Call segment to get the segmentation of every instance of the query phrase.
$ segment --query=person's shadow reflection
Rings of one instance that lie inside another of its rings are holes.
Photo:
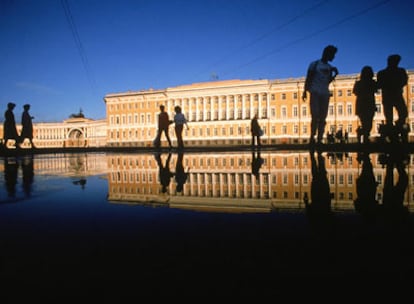
[[[252,155],[251,170],[252,174],[258,178],[259,176],[260,169],[264,161],[261,155],[260,149],[259,149],[256,154],[256,151],[252,151]]]
[[[378,212],[379,204],[376,199],[376,195],[378,183],[375,178],[372,164],[369,153],[361,153],[358,158],[358,161],[362,163],[361,171],[356,181],[356,189],[357,197],[354,201],[354,206],[355,210],[363,216],[367,220],[374,220]]]
[[[387,219],[394,221],[398,221],[404,218],[408,213],[408,208],[404,204],[404,197],[408,184],[408,175],[405,168],[408,161],[408,156],[404,153],[395,152],[390,154],[385,160],[386,172],[384,180],[383,195],[383,212]],[[397,180],[394,178],[395,168],[398,174]]]
[[[326,229],[326,232],[329,232],[329,227],[326,226],[332,224],[331,197],[330,189],[325,162],[325,158],[321,152],[317,152],[317,158],[313,150],[310,154],[312,178],[310,191],[311,193],[311,203],[305,195],[304,201],[307,215],[311,225],[318,229]]]
[[[155,158],[158,165],[159,171],[159,178],[161,186],[161,192],[163,193],[167,193],[169,186],[171,182],[171,178],[175,175],[170,170],[171,153],[168,153],[168,155],[165,161],[164,165],[161,158],[161,154],[162,153],[158,152],[155,154]]]
[[[175,170],[176,191],[176,192],[180,194],[183,190],[184,185],[186,182],[188,177],[189,171],[188,169],[186,173],[183,163],[184,155],[183,151],[179,151],[177,157],[176,165]]]
[[[31,196],[33,182],[34,180],[34,174],[33,155],[26,157],[22,160],[21,169],[22,167],[22,179],[23,183],[22,184],[23,190],[26,196]]]
[[[13,158],[6,158],[4,162],[4,175],[5,183],[9,199],[10,198],[14,198],[16,195],[16,187],[18,175],[18,164],[17,159]]]

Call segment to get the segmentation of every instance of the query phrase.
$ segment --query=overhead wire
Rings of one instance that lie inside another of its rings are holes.
[[[265,33],[259,36],[243,45],[232,52],[224,56],[220,59],[213,63],[209,65],[209,68],[216,66],[221,63],[227,59],[244,50],[252,46],[274,33],[293,23],[302,17],[306,15],[312,11],[317,9],[330,0],[323,0],[310,7],[305,9],[300,13],[294,16],[285,22],[272,28],[272,29]],[[206,72],[204,71],[198,74],[197,76]]]
[[[67,0],[60,0],[63,7],[66,17],[69,26],[73,37],[75,42],[76,47],[81,58],[81,61],[91,88],[93,95],[97,97],[96,90],[96,83],[92,74],[91,71],[88,59],[81,40],[70,8],[69,4]]]
[[[318,35],[342,24],[352,19],[356,18],[369,12],[391,1],[392,0],[384,0],[377,3],[359,11],[338,21],[302,37],[296,39],[266,53],[246,63],[240,65],[233,69],[223,73],[225,75],[232,73],[245,67],[264,59],[265,58],[276,53],[296,44],[302,42]]]

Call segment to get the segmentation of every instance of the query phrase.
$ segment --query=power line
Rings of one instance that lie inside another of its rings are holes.
[[[80,56],[85,71],[94,96],[96,96],[96,92],[95,88],[96,88],[94,79],[90,70],[88,59],[82,43],[73,17],[67,0],[61,0],[61,3],[65,12],[66,18],[67,20],[73,37]]]
[[[385,0],[377,3],[358,12],[354,14],[344,18],[332,24],[327,26],[307,35],[300,38],[294,40],[277,48],[270,51],[250,61],[235,68],[230,71],[224,73],[224,75],[234,72],[240,69],[257,62],[271,55],[298,43],[309,39],[320,34],[340,25],[350,20],[365,14],[372,10],[373,10],[391,1],[392,0]]]
[[[211,64],[210,63],[210,68],[216,66],[224,61],[229,58],[230,58],[236,54],[250,47],[269,36],[274,33],[293,23],[310,12],[318,8],[327,2],[331,1],[329,0],[322,0],[316,4],[304,10],[300,13],[294,16],[284,23],[278,25],[267,32],[261,35],[249,42],[243,45],[234,51],[222,57],[222,58]],[[200,72],[199,75],[204,73],[205,72]]]

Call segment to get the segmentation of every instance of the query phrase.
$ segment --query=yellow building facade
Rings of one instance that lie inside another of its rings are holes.
[[[158,90],[147,90],[108,94],[104,97],[107,114],[107,145],[112,146],[150,146],[157,133],[157,120],[160,104],[165,105],[166,112],[173,118],[175,105],[180,106],[189,123],[190,129],[184,131],[184,140],[188,146],[202,145],[206,143],[219,145],[232,144],[247,144],[251,142],[250,119],[257,113],[264,132],[262,144],[293,143],[306,143],[310,136],[310,123],[311,119],[309,103],[301,100],[305,80],[303,77],[280,80],[232,80],[197,83]],[[341,130],[348,132],[350,140],[356,140],[356,130],[359,124],[358,118],[355,114],[355,96],[352,91],[355,82],[360,74],[338,76],[330,86],[331,94],[326,132],[334,132]],[[404,89],[404,95],[409,112],[408,123],[414,131],[414,73],[410,71],[408,84]],[[381,101],[381,92],[376,95],[377,112],[374,118],[372,136],[378,136],[378,128],[384,119]],[[170,137],[174,140],[174,130],[170,127]]]
[[[50,148],[73,147],[106,147],[106,136],[107,124],[106,119],[100,120],[95,120],[83,117],[74,117],[63,121],[64,122],[55,122],[33,123],[33,142],[37,148]],[[26,138],[21,147],[30,148],[29,142]],[[21,133],[22,126],[18,123],[16,127],[19,134]],[[3,124],[0,127],[0,138],[3,138]],[[12,145],[15,143],[11,142],[7,145]]]
[[[197,83],[156,90],[152,89],[108,94],[104,97],[106,112],[106,119],[96,120],[80,117],[72,117],[62,122],[44,123],[34,123],[34,144],[39,147],[124,147],[133,146],[140,147],[151,146],[157,131],[157,123],[160,105],[165,105],[166,112],[173,118],[175,105],[180,106],[189,123],[189,130],[184,130],[184,141],[187,146],[210,145],[251,144],[250,122],[254,114],[258,113],[259,123],[264,131],[261,144],[300,143],[307,143],[310,136],[310,123],[311,119],[309,103],[301,100],[305,79],[302,77],[277,80],[231,80]],[[351,141],[356,139],[356,131],[359,124],[358,118],[355,114],[355,97],[352,92],[353,86],[360,74],[341,75],[330,85],[331,95],[327,120],[326,132],[335,132],[340,129],[348,133]],[[409,78],[408,85],[403,88],[409,114],[407,123],[411,126],[410,137],[414,137],[414,71],[408,71]],[[377,112],[374,117],[372,136],[378,136],[378,128],[384,119],[381,101],[381,91],[376,96]],[[174,128],[170,127],[169,133],[174,145],[175,141]],[[3,138],[3,124],[0,124],[0,138]],[[22,126],[17,125],[19,133]]]

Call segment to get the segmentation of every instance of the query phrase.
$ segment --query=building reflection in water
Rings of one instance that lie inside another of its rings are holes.
[[[308,152],[277,152],[240,152],[208,154],[185,153],[161,154],[161,162],[151,155],[143,154],[130,154],[108,155],[108,199],[111,203],[166,205],[173,208],[184,208],[211,211],[240,212],[270,212],[282,209],[305,209],[306,203],[311,210],[319,204],[319,212],[326,211],[354,210],[361,211],[370,207],[368,199],[381,205],[385,203],[387,192],[386,168],[381,162],[381,155],[374,153],[360,160],[357,153],[330,153],[324,152],[314,155]],[[165,192],[165,184],[161,182],[159,164],[168,160],[170,173],[175,174],[175,178],[171,179]],[[404,206],[410,208],[412,183],[403,185],[401,181],[398,190]],[[406,167],[397,166],[396,174],[401,175],[404,171],[407,179],[411,164],[409,160]],[[178,182],[177,173],[183,172],[186,167],[185,182]],[[313,187],[318,190],[312,192]]]
[[[5,200],[10,200],[17,194],[28,198],[35,193],[38,183],[42,183],[41,176],[52,176],[67,177],[69,181],[85,189],[89,175],[100,175],[108,179],[104,191],[108,191],[107,202],[117,204],[145,204],[209,211],[232,212],[274,212],[280,210],[311,210],[319,203],[321,210],[328,211],[355,210],[368,218],[378,212],[377,208],[398,214],[402,214],[411,209],[413,197],[412,156],[400,154],[387,155],[375,153],[368,154],[348,153],[310,153],[306,151],[260,151],[249,152],[223,152],[211,154],[197,153],[181,153],[137,154],[98,153],[47,155],[36,155],[32,158],[3,158],[0,162],[0,170],[5,173],[0,177],[4,185],[0,193],[4,193]],[[319,182],[318,191],[314,192],[315,182]],[[315,193],[321,197],[315,199]],[[42,189],[48,188],[42,185]]]

